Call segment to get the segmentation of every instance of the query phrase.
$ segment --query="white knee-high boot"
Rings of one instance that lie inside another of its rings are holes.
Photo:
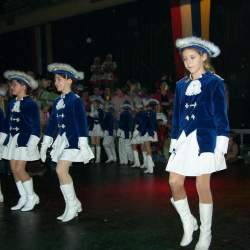
[[[134,164],[130,167],[140,167],[139,155],[137,150],[135,150],[133,151],[134,157]]]
[[[154,163],[152,159],[152,156],[151,155],[147,155],[146,165],[147,169],[143,172],[146,173],[152,174],[153,173]]]
[[[125,146],[125,150],[127,157],[128,162],[134,162],[134,157],[132,148],[131,144],[130,139],[126,139],[124,140]]]
[[[11,210],[20,210],[26,203],[27,199],[27,195],[25,190],[23,186],[23,183],[21,181],[17,181],[16,184],[17,189],[19,193],[20,197],[18,201],[17,205],[16,205],[12,207],[11,206]]]
[[[40,201],[38,196],[34,191],[33,186],[33,182],[32,177],[30,180],[23,182],[23,185],[25,190],[27,194],[27,201],[25,205],[21,210],[21,211],[25,211],[23,212],[34,210],[32,209],[36,206],[35,205],[39,204]]]
[[[115,145],[114,140],[110,146],[112,157],[114,162],[118,161],[117,160],[116,152],[115,147]]]
[[[107,159],[105,163],[109,163],[113,161],[112,152],[110,146],[106,144],[103,144],[103,146],[107,156]]]
[[[212,203],[210,204],[200,203],[199,206],[200,220],[201,222],[199,239],[197,244],[196,245],[195,250],[208,250],[211,243],[212,235],[211,236],[212,217],[213,209],[213,205]]]
[[[125,146],[125,139],[121,138],[119,138],[119,156],[120,164],[126,164],[124,165],[128,164],[128,160]]]
[[[92,144],[91,149],[93,153],[94,157],[96,157],[96,150],[94,149],[96,149],[94,144],[93,146]]]
[[[147,156],[146,151],[144,151],[142,152],[143,156],[143,164],[139,167],[142,168],[146,168],[147,160]]]
[[[183,228],[184,233],[182,239],[180,243],[180,246],[186,246],[190,244],[193,238],[193,232],[197,230],[198,228],[197,222],[193,215],[191,214],[187,198],[181,200],[175,201],[173,200],[175,199],[171,198],[171,202],[175,208],[178,213],[180,217],[182,222]]]
[[[65,189],[65,185],[61,185],[60,188],[63,195],[63,196],[65,203],[65,209],[63,214],[62,215],[57,217],[58,220],[63,220],[67,212],[68,206],[68,204],[66,196],[64,189]],[[82,211],[82,206],[80,202],[77,198],[76,196],[76,204],[75,204],[77,209],[77,213],[83,212]],[[67,185],[66,188],[67,190]]]
[[[67,222],[78,216],[78,212],[81,212],[82,210],[82,209],[80,201],[76,197],[74,188],[73,183],[69,183],[71,184],[66,184],[62,186],[63,192],[65,196],[66,202],[66,210],[64,216],[62,220],[63,222]]]
[[[102,146],[98,145],[96,147],[96,158],[95,163],[100,163],[101,151],[101,147]]]

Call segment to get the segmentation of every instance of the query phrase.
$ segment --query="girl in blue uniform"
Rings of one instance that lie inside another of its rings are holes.
[[[114,108],[112,104],[113,103],[108,103],[107,108],[107,110],[104,115],[103,124],[104,135],[103,142],[103,146],[105,150],[107,156],[107,160],[106,163],[116,162],[117,160],[115,148],[114,136],[115,132],[114,124],[115,122],[113,112],[114,114]]]
[[[141,134],[144,122],[145,122],[145,116],[146,114],[143,109],[143,105],[142,102],[138,101],[139,102],[135,103],[135,113],[136,111],[134,118],[134,125],[131,142],[132,146],[134,159],[134,164],[130,167],[139,167],[144,168],[144,165],[140,165],[139,155],[138,148],[138,144],[142,148],[143,144],[143,142]],[[146,151],[144,151],[142,150],[143,154],[143,160],[145,163],[146,165]]]
[[[143,125],[142,131],[143,145],[144,150],[146,153],[146,169],[144,173],[152,174],[153,173],[153,169],[155,165],[152,159],[152,153],[151,144],[152,142],[156,142],[158,141],[157,130],[157,124],[156,113],[155,109],[156,105],[159,105],[159,101],[155,99],[151,98],[149,99],[144,101],[145,109],[145,119]]]
[[[120,164],[122,165],[126,165],[130,162],[133,162],[133,154],[130,140],[132,135],[133,122],[132,111],[132,106],[129,101],[124,101],[124,102],[121,106],[122,111],[120,115],[119,126],[117,133],[117,135],[119,138],[119,147],[118,145],[119,152],[119,156]]]
[[[35,205],[39,203],[39,198],[33,189],[33,180],[27,172],[26,169],[26,165],[27,161],[35,161],[40,159],[40,157],[37,145],[40,139],[40,119],[38,107],[29,95],[30,91],[38,87],[38,83],[30,76],[23,72],[17,71],[6,71],[3,76],[11,82],[10,88],[12,95],[15,96],[8,104],[5,121],[5,133],[1,133],[0,141],[4,145],[2,158],[10,161],[10,165],[20,197],[17,204],[10,209],[14,210],[29,211],[33,209]]]
[[[82,102],[81,98],[71,91],[72,84],[78,80],[83,79],[83,73],[75,70],[74,68],[67,64],[55,63],[48,65],[48,71],[55,75],[55,85],[58,91],[62,95],[55,100],[42,143],[41,150],[41,160],[45,163],[47,149],[52,145],[52,149],[50,153],[52,161],[57,163],[56,171],[58,176],[62,193],[66,204],[64,213],[56,219],[66,222],[71,220],[76,217],[82,210],[81,202],[77,198],[75,192],[72,179],[69,173],[69,169],[73,162],[80,162],[87,163],[94,157],[88,143],[88,132],[86,116],[83,102]]]
[[[95,163],[99,165],[101,158],[101,145],[100,143],[103,136],[103,127],[102,129],[103,124],[104,114],[103,107],[104,101],[101,96],[94,95],[90,97],[91,105],[91,110],[89,114],[91,123],[89,125],[89,135],[91,139],[91,144],[92,150],[95,156]]]
[[[226,168],[224,155],[227,151],[228,143],[229,128],[223,79],[211,72],[210,69],[209,58],[218,56],[220,52],[219,48],[212,43],[195,37],[190,37],[176,40],[176,46],[180,51],[185,67],[190,74],[177,82],[176,88],[172,126],[170,151],[171,155],[166,170],[170,172],[169,179],[172,195],[171,201],[180,216],[183,226],[184,234],[180,243],[181,246],[187,246],[192,240],[193,232],[198,229],[197,222],[190,211],[184,186],[185,176],[196,176],[196,186],[199,198],[200,228],[200,235],[195,250],[208,250],[211,242],[211,232],[213,203],[210,185],[210,179],[212,173]]]

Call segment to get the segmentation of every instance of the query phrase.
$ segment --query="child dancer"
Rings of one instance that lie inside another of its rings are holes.
[[[119,137],[119,154],[120,164],[125,165],[126,165],[130,162],[133,162],[133,154],[130,140],[131,138],[133,123],[133,118],[131,113],[132,109],[132,107],[129,101],[125,101],[121,106],[122,111],[120,115],[119,126],[119,128],[117,132],[117,136]]]
[[[199,198],[199,209],[201,226],[199,239],[194,250],[208,250],[211,242],[211,233],[213,202],[210,184],[211,173],[225,169],[226,165],[224,155],[227,151],[228,144],[229,128],[223,79],[216,75],[210,71],[211,67],[209,63],[209,58],[218,56],[220,52],[219,48],[212,43],[196,37],[189,37],[176,40],[176,46],[180,51],[185,67],[190,74],[177,82],[176,87],[174,110],[172,123],[171,142],[170,149],[171,155],[167,165],[166,170],[170,172],[169,179],[172,195],[171,201],[180,216],[183,226],[184,234],[180,243],[181,247],[191,244],[193,232],[198,229],[197,222],[193,215],[191,214],[184,186],[185,176],[196,176],[196,186]]]
[[[26,170],[26,165],[27,161],[32,161],[39,160],[40,157],[37,145],[40,139],[40,119],[38,107],[29,95],[31,91],[38,87],[38,83],[30,76],[23,72],[17,71],[6,71],[3,76],[11,82],[10,90],[13,96],[16,96],[9,102],[5,122],[5,133],[2,133],[0,141],[4,143],[3,158],[10,161],[10,165],[20,197],[17,204],[10,209],[12,210],[31,211],[39,202],[39,198],[33,189],[33,181]]]
[[[60,188],[66,204],[64,213],[56,219],[66,222],[71,220],[76,217],[82,210],[81,202],[77,198],[75,192],[72,179],[69,173],[69,169],[73,162],[81,162],[88,163],[94,156],[88,144],[88,133],[86,116],[83,102],[82,102],[81,98],[71,91],[72,85],[75,81],[83,79],[83,73],[76,70],[68,64],[54,63],[49,65],[47,70],[55,75],[55,85],[58,91],[62,95],[55,100],[42,143],[41,152],[41,160],[45,163],[47,150],[52,144],[51,157],[52,161],[57,162],[56,170],[60,184]]]
[[[90,97],[91,105],[91,111],[89,115],[90,117],[91,124],[89,124],[89,135],[91,138],[91,144],[92,150],[94,154],[96,157],[95,163],[99,165],[101,158],[101,139],[103,136],[103,127],[102,129],[103,124],[104,114],[103,107],[104,101],[101,96],[98,96],[94,95]]]
[[[143,109],[143,105],[142,102],[137,102],[135,105],[135,111],[136,111],[134,119],[134,128],[131,141],[132,146],[133,150],[134,160],[134,164],[130,167],[139,167],[143,168],[144,166],[145,165],[140,166],[140,163],[138,150],[138,146],[139,144],[142,148],[143,142],[141,134],[143,132],[142,129],[144,127],[143,124],[145,121],[145,116],[146,114]],[[142,151],[143,153],[143,159],[146,165],[146,151]]]
[[[105,112],[103,123],[104,137],[103,142],[103,146],[107,155],[107,159],[106,163],[115,162],[117,161],[116,153],[115,149],[114,136],[114,115],[113,117],[114,109],[112,103],[109,103],[107,106],[107,112]]]
[[[158,141],[157,130],[157,122],[155,108],[156,105],[159,105],[159,101],[155,99],[151,98],[144,102],[145,104],[145,111],[146,115],[142,130],[143,142],[143,147],[145,152],[146,150],[146,169],[144,173],[152,174],[153,172],[154,165],[155,165],[152,159],[152,153],[151,144],[152,142],[156,142]]]

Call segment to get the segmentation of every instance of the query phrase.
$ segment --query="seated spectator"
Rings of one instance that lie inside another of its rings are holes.
[[[102,65],[103,77],[103,82],[105,86],[110,86],[112,89],[114,82],[115,82],[117,78],[116,75],[117,65],[115,61],[113,61],[113,56],[110,54],[108,54],[105,59],[105,60]]]
[[[226,155],[225,156],[226,162],[229,163],[233,163],[237,161],[238,160],[239,148],[238,144],[235,141],[235,135],[233,134],[231,134],[229,138],[228,151]]]
[[[112,105],[113,103],[114,111],[114,115],[117,120],[119,120],[120,112],[120,108],[121,106],[126,100],[130,102],[131,104],[131,99],[128,95],[127,96],[121,88],[116,88],[114,95],[111,100]]]
[[[95,56],[94,61],[90,68],[91,74],[90,83],[94,85],[99,86],[101,85],[101,82],[103,78],[103,72],[102,68],[101,59],[100,57],[96,57]]]
[[[140,93],[140,82],[139,84],[136,80],[132,79],[128,79],[130,80],[127,80],[126,85],[128,88],[128,95],[130,98],[133,106],[135,106],[137,104],[142,102],[142,99],[140,95],[141,91]]]

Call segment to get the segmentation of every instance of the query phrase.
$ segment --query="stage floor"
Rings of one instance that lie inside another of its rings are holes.
[[[179,218],[169,201],[170,191],[167,180],[168,175],[164,170],[164,166],[156,166],[154,175],[145,175],[142,171],[125,166],[113,165],[107,166],[103,165],[97,166],[75,166],[72,170],[72,174],[75,181],[76,192],[83,205],[84,210],[77,218],[68,223],[62,223],[56,220],[56,216],[62,213],[64,208],[64,202],[58,186],[58,181],[53,170],[47,172],[42,176],[34,176],[35,188],[41,199],[40,205],[33,212],[13,212],[8,209],[17,202],[17,194],[12,176],[2,176],[2,187],[5,197],[5,203],[0,208],[0,250],[9,250],[92,250],[163,250],[194,249],[198,236],[198,232],[195,233],[193,243],[188,247],[181,249],[178,245],[182,235],[182,230]],[[214,210],[212,250],[250,250],[250,167],[239,163],[230,167],[225,171],[213,175],[212,183],[215,205]],[[186,182],[190,205],[194,214],[198,217],[198,201],[193,178],[189,178]]]

